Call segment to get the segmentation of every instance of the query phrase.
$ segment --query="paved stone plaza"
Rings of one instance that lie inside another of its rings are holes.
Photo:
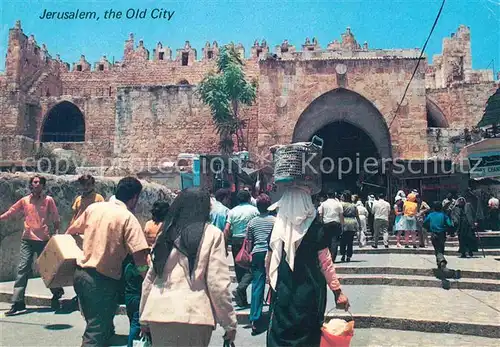
[[[422,254],[422,250],[411,250],[404,254],[355,254],[350,263],[337,263],[337,269],[344,290],[352,304],[351,311],[356,322],[356,333],[351,346],[494,346],[500,335],[500,256],[477,256],[471,259],[461,259],[456,256],[448,256],[450,268],[461,270],[462,278],[445,280],[449,289],[443,289],[445,283],[433,276],[434,259],[432,255]],[[29,281],[27,302],[30,310],[27,314],[11,317],[4,317],[3,312],[8,309],[13,282],[0,282],[1,337],[0,346],[20,346],[18,330],[21,326],[25,337],[22,346],[77,346],[84,327],[84,322],[79,312],[55,313],[46,307],[50,304],[50,294],[39,277]],[[248,321],[249,310],[237,310],[239,328],[237,346],[265,346],[265,334],[251,337]],[[115,319],[117,330],[116,346],[126,345],[124,335],[128,333],[128,320],[122,308]],[[329,317],[347,317],[346,313],[334,309],[333,295],[329,293],[327,309]],[[211,346],[221,345],[222,331],[219,327],[213,335]],[[70,299],[75,295],[72,287],[66,287],[64,299]],[[231,270],[234,262],[230,259]]]
[[[0,346],[77,346],[80,342],[80,336],[83,332],[84,322],[78,311],[67,315],[58,315],[44,308],[35,308],[29,314],[5,318],[0,318]],[[446,334],[426,333],[410,331],[401,331],[381,329],[357,329],[351,347],[374,346],[476,346],[496,346],[496,340],[491,338],[452,334]],[[249,327],[245,329],[245,325],[240,324],[235,345],[244,347],[259,346],[265,346],[265,333],[258,336],[251,336]],[[128,323],[127,317],[122,315],[115,318],[116,331],[118,335],[113,344],[115,346],[125,346]],[[222,346],[222,331],[219,327],[213,334],[210,346]],[[0,303],[0,311],[8,310],[9,304]],[[19,329],[23,330],[23,340],[21,344],[19,337]]]

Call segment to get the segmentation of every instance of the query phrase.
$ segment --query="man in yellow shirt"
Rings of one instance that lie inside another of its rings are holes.
[[[142,188],[140,181],[132,177],[124,177],[118,184],[114,201],[91,204],[79,218],[71,225],[65,234],[76,235],[84,235],[83,248],[83,258],[77,260],[77,268],[74,275],[74,286],[86,324],[82,346],[109,346],[108,342],[113,333],[113,320],[118,305],[120,290],[120,281],[122,274],[123,262],[128,254],[132,255],[137,271],[144,277],[148,268],[147,258],[149,253],[149,247],[140,224],[132,212],[137,204]]]
[[[87,207],[93,203],[98,202],[103,202],[104,200],[103,196],[95,192],[95,178],[88,174],[86,174],[79,177],[78,182],[80,186],[81,195],[78,196],[75,200],[72,207],[73,213],[73,217],[69,225],[70,225],[85,211]]]

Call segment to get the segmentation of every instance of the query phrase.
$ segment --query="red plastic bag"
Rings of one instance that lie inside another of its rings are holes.
[[[243,244],[240,250],[235,259],[235,263],[239,266],[243,268],[249,269],[251,268],[252,258],[249,242],[247,238],[245,237]]]

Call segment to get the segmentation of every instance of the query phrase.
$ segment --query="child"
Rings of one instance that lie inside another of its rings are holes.
[[[141,296],[143,278],[136,268],[133,258],[129,255],[128,263],[125,268],[125,299],[126,309],[130,324],[130,329],[127,347],[133,347],[133,340],[139,340],[141,330],[139,320],[139,308]]]
[[[447,261],[444,256],[445,245],[446,237],[446,231],[452,233],[452,229],[453,225],[449,216],[444,213],[442,209],[442,203],[436,200],[433,204],[433,210],[425,219],[423,224],[426,229],[430,231],[431,237],[431,241],[435,251],[437,265],[439,270],[446,270]]]
[[[161,228],[164,220],[168,212],[170,205],[167,201],[163,200],[159,200],[154,203],[151,211],[152,219],[147,222],[144,228],[144,232],[149,246],[152,247]]]

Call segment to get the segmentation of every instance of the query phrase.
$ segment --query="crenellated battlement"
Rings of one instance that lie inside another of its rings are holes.
[[[36,40],[34,35],[27,36],[23,31],[21,26],[21,22],[17,20],[14,27],[9,30],[9,40],[5,66],[5,75],[9,82],[16,84],[23,90],[29,90],[34,82],[44,73],[48,71],[56,73],[69,70],[69,65],[63,62],[57,54],[55,60],[49,52],[44,42],[40,46]]]
[[[361,46],[357,41],[349,26],[340,36],[340,40],[334,39],[323,48],[314,36],[311,40],[308,36],[298,48],[286,39],[281,43],[271,48],[265,40],[256,40],[249,50],[249,54],[247,56],[245,48],[241,43],[234,45],[242,58],[250,62],[256,62],[267,58],[284,60],[297,59],[301,60],[332,59],[413,59],[418,57],[419,51],[414,49],[401,49],[391,50],[369,49],[367,41]],[[122,61],[109,62],[104,55],[99,61],[88,62],[83,54],[79,61],[69,64],[62,62],[58,55],[56,60],[60,65],[61,72],[73,72],[77,73],[92,72],[103,72],[122,69],[126,67],[148,64],[164,64],[169,67],[202,65],[211,64],[219,55],[220,45],[216,40],[211,43],[207,40],[199,55],[196,48],[192,47],[189,41],[185,41],[184,47],[173,49],[159,41],[152,50],[152,55],[142,40],[137,40],[132,32],[125,41]],[[52,59],[43,44],[38,53],[40,59]],[[20,24],[15,28],[10,30],[22,31]],[[29,40],[34,41],[34,37],[30,36]]]
[[[6,78],[10,80],[14,79],[28,85],[38,78],[46,69],[50,68],[61,73],[96,73],[99,77],[101,73],[115,72],[119,73],[125,69],[175,69],[179,67],[193,67],[197,73],[212,66],[219,53],[221,45],[216,41],[205,43],[200,52],[187,40],[182,48],[172,48],[159,41],[151,51],[144,44],[142,39],[137,40],[132,32],[125,41],[122,60],[110,62],[104,55],[97,61],[90,61],[82,54],[79,60],[70,64],[63,62],[58,54],[54,60],[50,54],[45,44],[38,45],[33,35],[25,36],[19,20],[9,32],[9,47],[6,64]],[[256,40],[247,52],[241,43],[234,45],[242,58],[256,68],[260,60],[349,60],[418,59],[421,52],[419,48],[399,49],[370,49],[366,41],[360,44],[349,26],[338,39],[334,39],[322,47],[316,37],[306,38],[302,44],[296,45],[286,39],[272,47],[264,40]],[[426,88],[443,88],[455,83],[479,83],[493,80],[493,72],[489,70],[472,70],[470,36],[470,28],[462,24],[456,32],[443,39],[442,53],[433,57],[433,63],[427,66],[426,75]]]
[[[317,39],[313,36],[312,40],[307,37],[299,50],[286,39],[280,44],[274,46],[273,53],[266,40],[256,41],[250,48],[248,58],[244,47],[240,42],[234,46],[243,59],[249,62],[255,62],[269,58],[282,60],[353,59],[415,59],[419,57],[420,49],[369,49],[367,41],[360,45],[349,27],[348,27],[339,40],[336,39],[327,44],[326,48],[322,48]],[[123,60],[103,66],[102,62],[95,62],[93,71],[84,68],[89,62],[82,61],[75,63],[72,71],[80,72],[118,70],[128,66],[142,65],[150,63],[155,64],[164,64],[170,67],[183,66],[191,66],[210,63],[216,59],[219,53],[220,47],[216,40],[211,44],[208,40],[202,50],[199,57],[197,49],[191,46],[190,41],[185,41],[184,47],[173,50],[170,46],[164,46],[162,42],[158,42],[151,55],[149,50],[144,45],[143,40],[138,40],[137,46],[133,32],[125,42],[123,56]]]
[[[456,84],[490,82],[494,80],[492,70],[472,70],[471,39],[470,28],[464,25],[460,25],[456,32],[450,34],[450,36],[443,39],[442,46],[442,53],[433,56],[433,60],[432,65],[429,65],[426,72],[426,88],[445,88]]]

